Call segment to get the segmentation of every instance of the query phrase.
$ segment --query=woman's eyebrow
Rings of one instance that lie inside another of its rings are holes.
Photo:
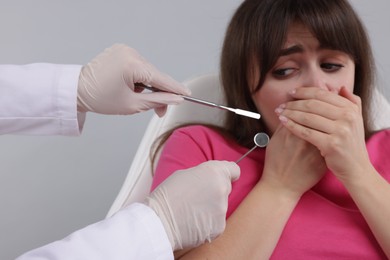
[[[279,56],[285,56],[290,55],[296,53],[302,53],[304,50],[302,45],[294,45],[285,49],[282,49],[279,54]]]

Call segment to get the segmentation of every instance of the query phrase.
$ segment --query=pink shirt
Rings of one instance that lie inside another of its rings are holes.
[[[272,256],[273,259],[387,259],[355,204],[344,187],[329,171],[322,180],[314,187],[304,194],[294,210],[287,223]],[[175,171],[192,167],[209,160],[220,160],[235,161],[243,155],[248,149],[240,146],[235,142],[227,140],[215,131],[203,126],[190,126],[176,130],[166,143],[157,166],[152,186],[153,189]],[[239,163],[241,170],[241,176],[233,185],[229,200],[227,218],[230,216],[258,181],[262,173],[264,161],[265,149],[257,148]],[[374,135],[367,143],[367,148],[371,161],[376,169],[386,180],[390,182],[390,162],[388,158],[390,151],[390,130],[385,130]]]

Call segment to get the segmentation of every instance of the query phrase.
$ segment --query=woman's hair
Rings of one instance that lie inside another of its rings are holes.
[[[252,111],[258,111],[252,99],[253,91],[258,91],[262,86],[268,73],[275,64],[285,43],[289,27],[294,21],[305,25],[324,47],[341,51],[349,55],[355,63],[355,80],[354,93],[362,99],[363,118],[366,138],[372,134],[371,121],[369,113],[374,75],[374,66],[371,48],[364,27],[359,18],[347,0],[246,0],[238,8],[232,18],[226,32],[221,55],[221,70],[220,75],[227,106]],[[236,115],[232,113],[227,113],[224,127],[218,130],[227,136],[232,136],[234,140],[243,146],[249,147],[253,146],[253,137],[256,133],[266,131],[266,127],[262,121]],[[260,78],[258,83],[254,90],[251,86],[251,76],[255,65],[258,65]],[[162,138],[158,150],[172,131]]]
[[[245,0],[236,11],[228,27],[223,45],[221,60],[221,81],[228,106],[253,111],[257,110],[252,98],[253,91],[258,91],[262,86],[267,74],[275,64],[285,43],[289,27],[294,22],[302,23],[318,40],[323,47],[341,51],[349,55],[355,63],[355,80],[354,93],[362,99],[364,125],[367,138],[372,132],[369,111],[374,76],[373,71],[374,64],[369,40],[362,23],[347,0]],[[255,134],[266,130],[264,123],[249,118],[241,117],[229,113],[226,118],[225,128],[241,145],[249,147],[253,145],[252,140]],[[254,64],[258,65],[260,77],[258,84],[254,90],[250,75],[254,69]]]

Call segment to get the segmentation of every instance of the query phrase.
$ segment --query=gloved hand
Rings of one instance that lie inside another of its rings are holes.
[[[154,210],[161,219],[170,241],[173,249],[174,250],[197,246],[215,238],[224,231],[226,223],[226,215],[228,203],[228,196],[231,190],[231,182],[239,178],[240,172],[238,165],[232,162],[222,161],[209,161],[192,168],[175,172],[168,178],[149,195],[146,200],[146,204]]]
[[[191,92],[182,85],[167,75],[158,71],[154,66],[149,63],[135,50],[123,44],[116,44],[107,49],[82,68],[79,79],[77,103],[79,112],[85,112],[89,111],[104,114],[111,114],[126,115],[148,110],[153,108],[160,117],[164,115],[168,104],[178,104],[183,100],[180,96],[173,94],[160,92],[150,93],[138,93],[143,90],[134,87],[134,83],[142,83],[151,85],[159,89],[180,94],[189,95]]]

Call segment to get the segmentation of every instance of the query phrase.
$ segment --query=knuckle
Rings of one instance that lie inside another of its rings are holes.
[[[303,128],[300,132],[301,136],[305,139],[309,138],[311,135],[311,130],[307,128]]]
[[[312,110],[315,106],[315,102],[316,104],[315,100],[308,100],[303,104],[305,105],[305,109],[309,110],[307,111],[312,111]]]
[[[301,116],[301,122],[303,125],[307,125],[310,121],[309,117],[307,117],[309,116],[305,114]]]
[[[333,153],[337,151],[339,151],[343,149],[342,144],[341,138],[334,137],[330,139],[328,145],[327,154]]]
[[[352,122],[356,120],[356,113],[355,113],[352,111],[349,110],[343,113],[343,118],[348,122]]]
[[[322,97],[327,94],[327,93],[328,92],[323,89],[317,89],[319,90],[314,93],[314,98],[317,99],[321,100]]]
[[[347,126],[340,124],[339,128],[338,126],[338,131],[337,131],[339,136],[341,136],[343,138],[348,136],[350,131],[349,132],[349,128]]]

